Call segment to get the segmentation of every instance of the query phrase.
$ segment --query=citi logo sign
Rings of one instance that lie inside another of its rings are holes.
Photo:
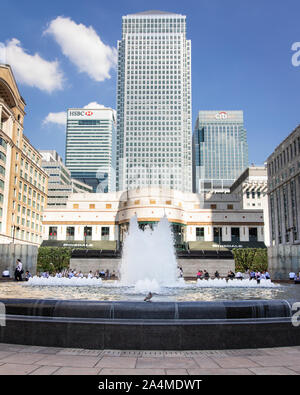
[[[228,118],[228,114],[225,112],[221,112],[217,114],[216,113],[215,118],[218,120],[223,120]]]

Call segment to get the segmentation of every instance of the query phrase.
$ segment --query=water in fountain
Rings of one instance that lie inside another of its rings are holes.
[[[26,285],[52,286],[99,286],[102,288],[118,288],[123,293],[144,294],[151,291],[152,293],[161,294],[172,292],[177,292],[176,288],[196,289],[203,288],[273,288],[279,286],[268,280],[261,280],[260,285],[254,280],[245,279],[241,281],[237,279],[226,281],[226,279],[220,279],[198,280],[196,284],[192,283],[185,283],[184,279],[179,277],[179,273],[175,253],[173,236],[170,224],[166,216],[162,218],[154,229],[147,227],[143,230],[138,227],[137,215],[130,220],[129,232],[126,235],[123,247],[123,254],[120,269],[119,267],[120,281],[108,282],[107,284],[100,279],[78,278],[42,278],[36,277],[30,278]]]
[[[168,219],[164,216],[153,230],[149,226],[143,230],[139,228],[137,218],[135,215],[130,221],[129,231],[124,242],[122,260],[120,270],[120,285],[127,286],[135,286],[136,291],[145,292],[149,291],[158,293],[161,287],[171,287],[178,286],[183,283],[178,278],[178,270],[174,247],[173,234]]]

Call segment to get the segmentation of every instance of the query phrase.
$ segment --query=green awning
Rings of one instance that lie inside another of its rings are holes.
[[[91,240],[86,240],[86,245],[84,240],[75,241],[63,240],[64,241],[58,240],[44,240],[41,245],[41,247],[69,247],[75,249],[88,248],[86,249],[108,250],[116,250],[117,246],[117,242],[116,241],[98,240],[97,241]]]
[[[188,242],[189,248],[191,250],[219,250],[223,251],[230,250],[237,248],[267,248],[264,242],[257,242],[253,241],[249,242],[241,241],[242,242],[221,241],[219,246],[219,242],[203,241],[191,241],[193,242]]]

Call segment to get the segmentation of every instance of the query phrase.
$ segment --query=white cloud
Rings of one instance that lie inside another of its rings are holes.
[[[48,61],[44,59],[38,54],[30,55],[23,49],[19,40],[13,37],[5,46],[2,42],[0,52],[2,60],[3,60],[12,67],[13,72],[18,82],[50,93],[53,91],[62,89],[63,83],[63,74],[57,61]]]
[[[87,109],[102,109],[107,107],[103,106],[105,105],[99,104],[96,102],[92,102],[82,108]]]
[[[74,63],[80,72],[84,72],[88,74],[90,78],[96,81],[103,81],[110,78],[110,70],[116,66],[117,60],[117,50],[114,48],[104,44],[92,26],[87,27],[83,24],[76,24],[72,19],[60,16],[50,22],[49,27],[45,30],[44,34],[48,34],[52,36],[59,45],[64,55],[73,63]]]
[[[66,112],[60,112],[54,113],[50,112],[45,119],[44,118],[43,124],[47,124],[52,123],[60,125],[66,126],[66,122],[67,118]]]

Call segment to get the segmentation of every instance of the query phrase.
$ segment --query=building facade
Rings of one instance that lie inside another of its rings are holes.
[[[25,102],[20,94],[10,66],[6,65],[0,65],[0,179],[0,243],[15,243],[39,245],[42,240],[42,228],[43,212],[47,202],[48,174],[41,168],[41,156],[37,150],[33,147],[28,139],[23,133],[23,124],[25,113]]]
[[[300,244],[300,150],[300,125],[275,149],[268,159],[268,181],[270,213],[270,233],[272,245],[289,244]]]
[[[267,166],[252,166],[247,168],[233,184],[230,189],[230,193],[233,194],[238,195],[239,199],[242,203],[242,208],[248,210],[255,209],[263,210],[264,218],[264,238],[266,246],[270,246],[269,221],[268,193],[268,183]],[[256,231],[257,230],[253,229],[253,234],[249,236],[256,238]]]
[[[193,136],[193,190],[198,193],[210,191],[214,191],[228,192],[233,183],[248,166],[248,153],[247,134],[244,126],[243,111],[199,111]]]
[[[98,109],[69,109],[67,113],[67,122],[66,143],[65,164],[71,173],[71,177],[91,186],[94,192],[107,192],[115,190],[116,146],[116,127],[115,110],[108,108]]]
[[[155,226],[163,216],[167,217],[172,226],[174,236],[177,244],[188,243],[200,243],[199,249],[205,249],[206,243],[210,248],[216,248],[227,246],[231,248],[247,246],[253,243],[258,243],[257,246],[264,246],[264,226],[263,211],[259,209],[243,209],[241,201],[237,195],[223,194],[213,194],[204,201],[201,196],[191,193],[185,193],[171,189],[150,187],[152,188],[139,188],[125,192],[119,192],[104,194],[74,194],[70,196],[65,209],[47,209],[44,216],[43,229],[44,243],[60,243],[60,245],[72,245],[92,247],[101,241],[122,242],[131,218],[136,215],[140,226]],[[250,236],[254,234],[251,229],[256,229],[255,240]]]
[[[268,188],[270,219],[270,234],[271,246],[269,249],[269,262],[276,276],[287,278],[290,271],[297,273],[300,271],[300,125],[274,150],[267,160],[268,172]]]
[[[63,160],[59,154],[54,150],[39,150],[42,158],[42,167],[49,176],[48,183],[48,192],[47,207],[56,207],[65,206],[70,194],[75,193],[94,192],[92,187],[77,180],[71,178],[71,174],[67,167],[64,165]]]
[[[159,11],[148,11],[135,14],[124,16],[122,26],[122,39],[118,43],[117,129],[117,190],[122,191],[138,187],[153,186],[164,186],[187,192],[192,192],[192,150],[191,146],[192,136],[191,111],[191,42],[186,39],[186,16]]]

